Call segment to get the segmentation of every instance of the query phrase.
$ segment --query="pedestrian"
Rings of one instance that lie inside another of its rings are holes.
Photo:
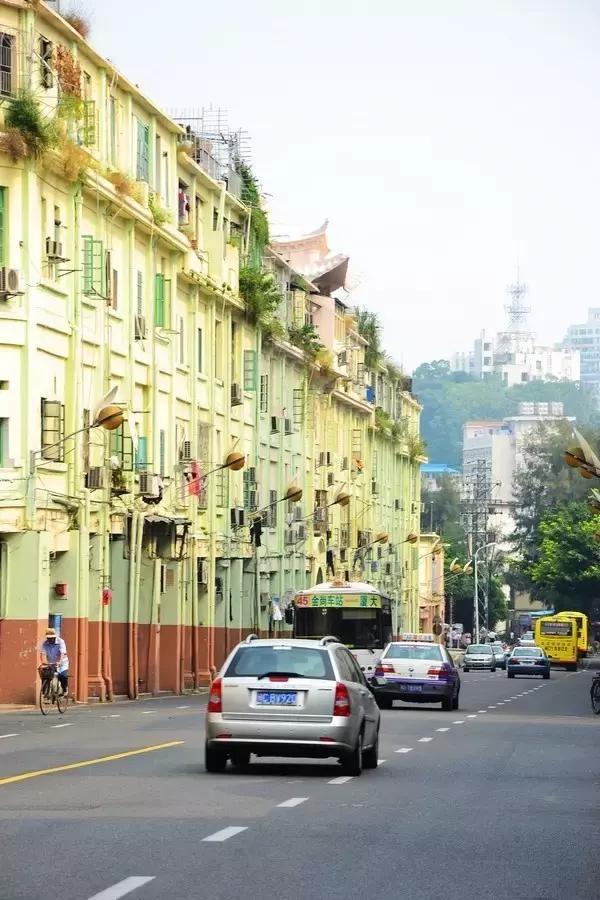
[[[57,674],[65,696],[66,698],[68,691],[69,663],[65,641],[57,635],[55,628],[47,628],[45,634],[45,639],[39,648],[40,658],[40,675],[42,678],[42,686],[44,689],[44,676],[42,675],[43,667],[48,666],[56,666],[57,670]]]

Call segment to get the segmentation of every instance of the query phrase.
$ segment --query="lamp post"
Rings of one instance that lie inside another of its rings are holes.
[[[476,550],[473,556],[474,580],[474,595],[473,600],[474,620],[475,642],[478,645],[480,636],[479,621],[478,596],[478,558],[480,553],[490,547],[496,545],[495,541],[484,544]]]

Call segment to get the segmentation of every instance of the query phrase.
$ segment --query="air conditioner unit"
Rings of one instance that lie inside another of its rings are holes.
[[[307,529],[305,524],[301,524],[298,526],[297,535],[298,541],[302,541],[306,540],[307,536]]]
[[[146,321],[145,317],[140,315],[136,315],[135,320],[135,332],[134,336],[135,340],[145,340],[146,336]]]
[[[287,435],[291,435],[293,432],[292,424],[292,420],[289,418],[285,418],[284,421],[284,434]]]
[[[89,469],[85,476],[85,481],[86,487],[90,490],[96,490],[104,488],[105,484],[105,467],[97,466]]]
[[[158,475],[142,472],[139,476],[139,491],[142,496],[154,497],[158,497],[160,493],[160,479]]]
[[[51,239],[49,236],[46,240],[46,255],[48,259],[53,260],[64,261],[63,250],[63,246],[61,242]]]
[[[197,580],[198,584],[204,585],[208,585],[209,570],[208,563],[206,559],[197,558]]]
[[[328,486],[333,486],[335,482],[335,475],[333,472],[329,472],[327,476],[327,482]]]
[[[0,267],[0,293],[3,297],[19,295],[23,293],[20,284],[20,274],[18,270],[5,267]]]
[[[241,387],[239,383],[233,382],[231,385],[231,406],[238,406],[243,404],[243,399]]]
[[[188,440],[183,440],[180,449],[179,457],[181,462],[191,462],[192,458],[192,443]]]
[[[279,433],[279,421],[277,417],[272,415],[271,420],[271,432],[272,434]]]

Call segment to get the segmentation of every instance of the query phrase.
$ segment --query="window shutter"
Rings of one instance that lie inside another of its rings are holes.
[[[138,470],[147,468],[147,437],[143,436],[138,436],[137,449],[135,455],[135,468]]]
[[[159,473],[163,478],[165,474],[166,457],[165,431],[161,429],[159,433]]]
[[[93,290],[93,239],[91,236],[83,236],[83,294],[91,294]]]
[[[165,280],[163,275],[158,272],[155,276],[155,307],[154,324],[158,327],[164,327],[165,319]]]
[[[143,297],[143,275],[142,271],[137,270],[137,315],[142,317],[144,312]]]
[[[244,391],[256,391],[256,350],[244,350]]]

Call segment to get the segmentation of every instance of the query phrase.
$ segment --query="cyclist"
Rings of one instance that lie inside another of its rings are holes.
[[[45,634],[45,640],[40,646],[39,650],[40,654],[40,672],[44,689],[45,683],[44,667],[49,666],[56,667],[58,677],[62,687],[63,693],[66,698],[68,690],[69,664],[66,645],[64,640],[58,637],[54,628],[47,628]]]

